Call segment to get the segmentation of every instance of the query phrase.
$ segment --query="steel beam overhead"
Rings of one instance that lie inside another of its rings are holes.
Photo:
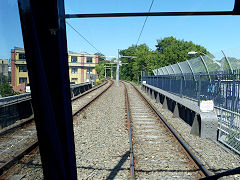
[[[201,12],[148,12],[130,13],[108,13],[90,14],[67,14],[66,13],[65,18],[89,18],[106,17],[132,17],[151,16],[206,16],[225,15],[240,15],[240,12],[238,11],[203,11]]]
[[[65,16],[64,0],[54,0],[50,1],[46,0],[18,0],[18,4],[20,16],[23,38],[27,64],[30,81],[32,99],[34,112],[34,116],[37,132],[42,165],[43,169],[44,179],[60,179],[73,180],[77,179],[73,125],[69,76],[68,63],[66,32],[65,18],[61,18]]]

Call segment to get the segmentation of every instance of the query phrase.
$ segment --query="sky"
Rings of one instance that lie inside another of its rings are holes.
[[[146,24],[138,44],[146,43],[151,49],[155,49],[155,46],[158,39],[162,39],[166,37],[172,36],[180,40],[191,41],[196,44],[202,45],[209,51],[214,54],[220,53],[221,49],[229,53],[233,53],[240,52],[240,38],[239,34],[240,24],[240,16],[196,16],[194,17],[149,17]],[[136,44],[140,32],[145,19],[145,17],[127,17],[123,18],[97,18],[75,19],[67,19],[66,21],[76,29],[102,53],[106,56],[117,56],[118,49],[125,49],[132,45]],[[153,0],[65,0],[65,8],[66,14],[95,13],[130,12],[147,12]],[[0,0],[0,59],[10,59],[10,51],[14,46],[23,47],[23,43],[19,16],[17,4],[17,0]],[[234,0],[170,0],[154,0],[151,12],[182,11],[221,11],[232,10],[234,4]],[[81,37],[66,24],[67,30],[68,51],[81,52],[96,53],[96,50],[92,47]]]

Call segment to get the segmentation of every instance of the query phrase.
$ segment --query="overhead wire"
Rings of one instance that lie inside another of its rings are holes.
[[[148,18],[148,17],[147,15],[144,22],[140,33],[136,44],[137,45],[139,41],[141,36],[146,23]],[[154,0],[152,0],[150,7],[148,11],[149,12],[150,12],[154,2]]]
[[[82,38],[92,47],[98,52],[102,54],[101,51],[98,50],[93,44],[89,42],[87,38],[86,38],[77,30],[68,22],[66,20],[66,24],[70,27]]]

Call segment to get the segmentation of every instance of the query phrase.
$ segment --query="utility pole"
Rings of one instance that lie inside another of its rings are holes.
[[[122,64],[129,64],[127,63],[123,63],[121,62],[119,56],[120,58],[119,53],[119,48],[118,50],[118,56],[117,60],[114,60],[114,63],[108,63],[106,64],[111,64],[111,71],[112,69],[112,65],[115,64],[117,65],[116,71],[116,75],[117,87],[119,87],[119,66],[122,66]],[[120,56],[122,57],[133,58],[137,58],[134,56]],[[111,72],[111,79],[112,77],[112,70]]]
[[[116,75],[117,87],[119,87],[119,61],[120,63],[119,56],[119,50],[118,48],[118,53],[117,66]]]
[[[105,72],[105,80],[106,78],[106,66],[104,66]]]
[[[111,79],[113,79],[113,67],[111,63]]]

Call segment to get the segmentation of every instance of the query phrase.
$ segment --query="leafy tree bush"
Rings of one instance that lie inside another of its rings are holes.
[[[17,93],[12,90],[12,86],[8,83],[1,83],[0,86],[0,96],[2,97],[4,97],[11,96],[19,94]]]
[[[120,55],[125,56],[136,56],[136,59],[122,58],[120,59],[124,62],[127,62],[128,64],[121,67],[120,76],[121,79],[129,80],[138,82],[140,78],[141,70],[146,71],[152,75],[152,70],[157,68],[157,49],[152,50],[145,44],[138,45],[140,46],[133,45],[128,48],[124,50],[120,51]],[[159,40],[157,40],[157,44],[162,48],[159,52],[158,62],[159,68],[162,67],[179,62],[186,61],[184,60],[194,58],[187,53],[191,51],[201,52],[207,54],[211,54],[204,47],[195,44],[191,41],[178,40],[172,36]],[[197,54],[196,57],[201,55],[202,54]]]

